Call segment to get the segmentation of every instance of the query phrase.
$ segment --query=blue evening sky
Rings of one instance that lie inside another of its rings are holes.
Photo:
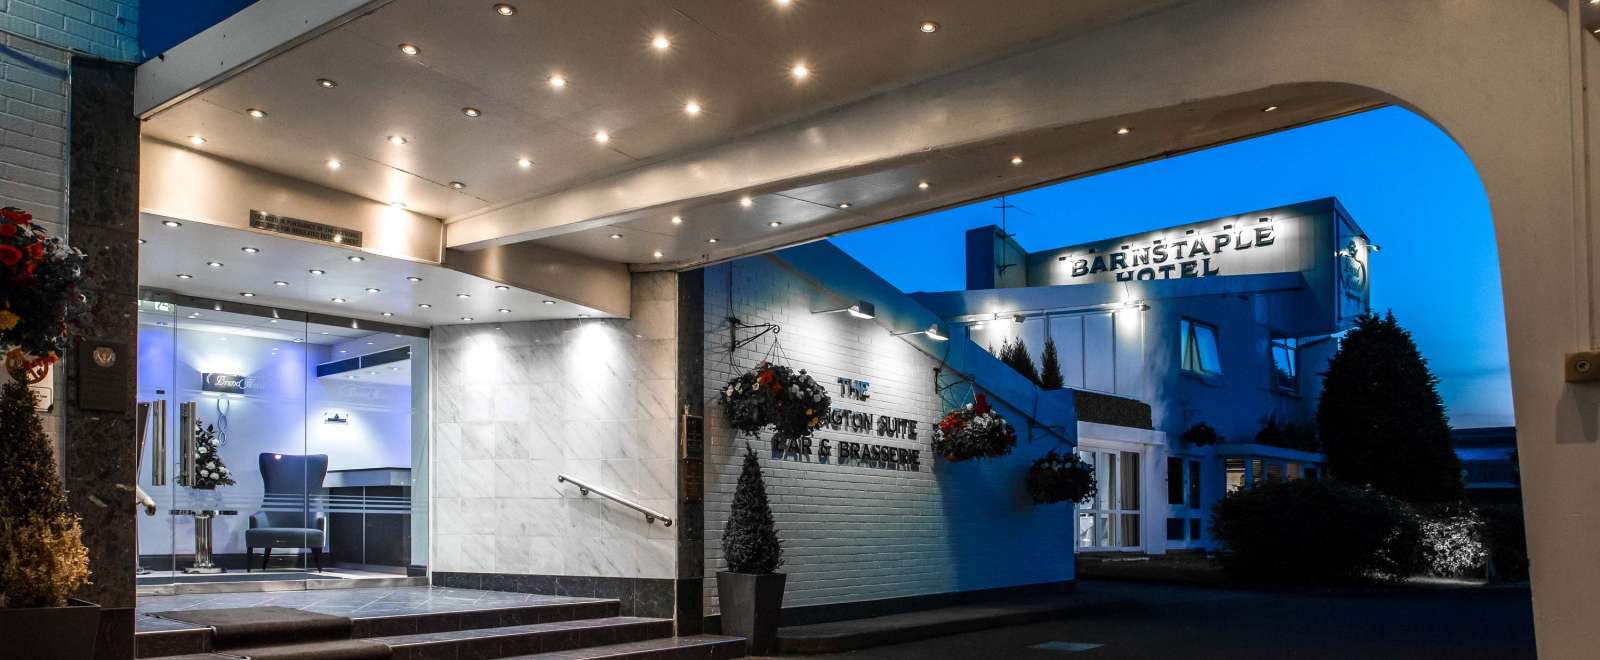
[[[1334,195],[1381,248],[1372,263],[1372,309],[1391,310],[1411,332],[1438,379],[1453,427],[1513,425],[1503,305],[1490,208],[1480,180],[1465,153],[1442,130],[1405,109],[1386,108],[1009,196],[1009,230],[1030,251],[1088,241]],[[904,291],[956,290],[964,287],[964,231],[999,221],[994,199],[836,237],[833,242]]]

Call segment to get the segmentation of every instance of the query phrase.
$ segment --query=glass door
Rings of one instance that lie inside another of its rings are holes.
[[[1093,467],[1099,487],[1094,498],[1079,507],[1076,543],[1079,550],[1138,550],[1141,546],[1141,455],[1135,452],[1081,448],[1076,452],[1084,462]]]

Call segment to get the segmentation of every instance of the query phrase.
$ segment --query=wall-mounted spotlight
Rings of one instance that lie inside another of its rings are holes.
[[[940,331],[938,324],[936,323],[929,326],[927,329],[923,330],[904,332],[892,332],[891,336],[901,336],[921,334],[935,341],[945,341],[949,338]]]
[[[865,319],[871,319],[875,318],[875,306],[870,302],[862,300],[845,307],[821,310],[813,312],[819,314],[845,312],[856,318]]]

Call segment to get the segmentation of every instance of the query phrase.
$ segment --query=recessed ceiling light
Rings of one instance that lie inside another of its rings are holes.
[[[925,190],[929,189],[930,185],[929,181],[920,181],[918,184],[918,188],[921,190]]]
[[[342,162],[337,159],[328,159],[325,164],[329,169],[334,170],[339,170],[342,166]]]
[[[847,202],[842,202],[838,204],[839,208],[843,209],[847,209],[851,207],[851,203]]]
[[[462,182],[458,181],[451,181],[448,185],[453,189],[457,190],[461,190],[465,188],[466,184]]]
[[[1009,162],[1013,165],[1020,165],[1024,162],[1022,158],[1019,154],[1018,156],[1013,156]]]
[[[259,119],[265,118],[267,114],[264,110],[257,108],[249,108],[245,110],[246,114],[254,118]]]
[[[415,276],[409,276],[405,278],[411,282],[419,282],[423,281],[423,278]]]
[[[399,50],[406,55],[411,56],[419,55],[420,49],[416,46],[409,43],[402,43],[398,45]]]
[[[385,317],[391,317],[395,315],[391,312],[389,312],[385,311],[387,312],[382,312],[381,315]]]
[[[430,309],[433,305],[426,303],[420,303],[416,306],[421,309]]]
[[[1266,107],[1261,111],[1266,112],[1273,112],[1279,109],[1279,106],[1271,105]]]
[[[181,273],[176,275],[177,278],[182,279],[192,279],[194,275]]]
[[[580,313],[579,315],[578,313],[578,318],[589,318],[590,316],[589,314],[585,313]]]
[[[290,284],[286,281],[279,280],[272,283],[276,286],[285,287]]]
[[[460,317],[460,320],[464,322],[470,322],[474,320],[473,317],[467,316],[462,316],[464,317]]]
[[[659,259],[665,256],[661,250],[655,250],[652,254],[653,258]]]
[[[340,349],[339,352],[340,354],[344,354],[348,353],[348,350],[346,349]]]
[[[1131,133],[1131,128],[1125,127],[1119,127],[1116,131],[1116,135],[1125,135]]]
[[[702,110],[702,106],[696,101],[690,100],[692,101],[687,102],[684,108],[685,112],[690,115],[698,115]]]
[[[251,297],[255,297],[256,294],[252,292],[240,292],[240,296],[249,298]]]
[[[798,80],[805,80],[810,74],[810,68],[804,63],[794,64],[790,71],[791,76]]]
[[[321,335],[329,335],[330,333],[326,331],[322,331],[318,333]]]
[[[375,294],[381,292],[381,289],[374,287],[368,287],[364,289],[367,293],[371,293]]]
[[[166,227],[173,228],[181,227],[182,223],[172,220],[166,220],[161,223]]]
[[[494,9],[500,16],[513,16],[517,11],[515,7],[509,4],[499,3],[494,5]]]
[[[665,50],[671,47],[671,42],[665,35],[659,34],[652,39],[651,46],[657,50]]]
[[[408,139],[402,136],[396,135],[391,135],[386,137],[386,140],[390,143],[397,146],[408,144]]]
[[[554,305],[556,301],[550,300],[544,300],[543,299],[542,304],[549,305]]]
[[[468,299],[472,296],[467,293],[459,293],[455,295],[459,299]]]
[[[933,33],[938,31],[940,27],[939,23],[929,20],[927,21],[922,21],[919,25],[919,30],[924,33]]]
[[[707,239],[707,243],[714,244],[719,242],[719,239],[715,238],[716,237],[712,237]]]
[[[335,87],[339,84],[332,79],[320,78],[316,81],[323,89],[330,89]]]
[[[564,88],[567,84],[567,80],[564,76],[557,74],[549,77],[548,81],[550,86],[557,89]]]
[[[357,255],[350,255],[352,256],[347,256],[347,260],[354,263],[359,263],[365,261],[364,257]]]
[[[767,223],[769,227],[778,227],[784,224],[780,221],[773,220]]]
[[[604,130],[595,131],[593,138],[597,143],[604,144],[610,141],[609,133]]]
[[[497,312],[504,314],[508,314],[512,312],[512,310],[507,308],[500,308]]]
[[[462,107],[461,112],[468,117],[475,118],[481,116],[482,112],[478,109],[473,107]]]
[[[392,208],[401,209],[406,209],[407,205],[403,202],[397,201],[392,201],[387,204]]]
[[[791,5],[792,0],[774,0],[776,4],[782,7],[787,7]]]
[[[671,219],[671,223],[675,225],[679,225],[683,223],[683,218],[677,215],[673,215]]]
[[[188,141],[193,145],[198,146],[204,145],[207,141],[204,137],[197,135],[192,135],[188,137]]]
[[[508,291],[511,287],[504,285],[496,285],[492,288],[499,291]]]
[[[247,246],[245,247],[241,247],[241,251],[248,254],[256,254],[260,252],[259,248]]]
[[[316,276],[324,275],[326,271],[321,269],[311,269],[307,272]]]
[[[526,158],[518,158],[516,164],[520,167],[526,169],[532,167],[533,163],[530,159]]]
[[[305,339],[298,337],[296,337],[291,340],[295,343],[303,343]]]
[[[334,297],[330,299],[332,303],[337,303],[341,304],[347,302],[345,298],[339,297]]]
[[[221,262],[215,261],[209,261],[205,263],[209,267],[214,268],[221,268],[225,265]]]
[[[619,233],[614,233],[610,234],[610,239],[619,239],[623,238],[623,235]]]
[[[147,243],[146,239],[141,238],[137,241],[139,245],[143,245]]]
[[[740,198],[739,203],[742,207],[748,208],[753,205],[753,200],[748,196],[744,196]]]

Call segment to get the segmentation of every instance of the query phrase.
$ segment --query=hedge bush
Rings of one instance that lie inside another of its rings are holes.
[[[1220,561],[1225,571],[1235,579],[1251,582],[1299,583],[1331,583],[1402,579],[1423,569],[1420,520],[1400,502],[1373,489],[1327,480],[1267,481],[1228,495],[1215,507],[1212,519],[1213,534],[1220,543]]]
[[[1446,577],[1477,577],[1482,575],[1488,553],[1484,521],[1475,510],[1464,504],[1450,504],[1427,509],[1418,513],[1421,535],[1421,551],[1425,569],[1432,575]]]

